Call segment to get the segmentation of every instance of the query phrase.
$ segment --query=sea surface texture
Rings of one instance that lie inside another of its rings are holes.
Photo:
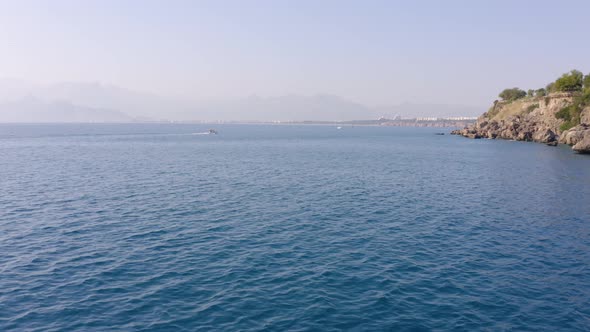
[[[533,143],[470,139],[433,133],[442,129],[312,126],[215,125],[218,135],[201,135],[211,126],[195,125],[0,125],[0,331],[442,331],[446,330],[533,331],[590,331],[590,157],[573,153],[568,147],[551,147]]]

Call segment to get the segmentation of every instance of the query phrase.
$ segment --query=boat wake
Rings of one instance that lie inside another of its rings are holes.
[[[193,135],[214,135],[218,133],[217,131],[213,129],[209,129],[208,131],[204,132],[193,133]]]

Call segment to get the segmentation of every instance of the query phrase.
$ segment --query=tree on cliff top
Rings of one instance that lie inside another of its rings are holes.
[[[573,70],[569,73],[565,73],[559,78],[555,81],[554,86],[555,91],[564,92],[568,92],[581,91],[584,83],[584,76],[579,70]]]
[[[569,75],[569,80],[571,80],[571,86],[576,88],[576,90],[560,90],[563,91],[578,91],[583,89],[583,92],[575,94],[573,99],[573,103],[563,108],[555,114],[556,118],[564,120],[564,123],[560,126],[560,130],[564,131],[573,127],[581,123],[581,114],[584,108],[590,105],[590,74],[584,77],[579,71],[572,71]],[[569,74],[564,74],[557,82]],[[570,77],[574,76],[575,80]]]
[[[524,97],[528,94],[525,91],[515,87],[516,88],[507,89],[503,90],[499,95],[499,97],[506,101],[513,101]]]

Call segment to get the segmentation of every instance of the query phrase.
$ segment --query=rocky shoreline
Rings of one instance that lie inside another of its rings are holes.
[[[579,153],[590,153],[590,107],[584,108],[581,113],[579,125],[566,130],[560,130],[565,122],[557,117],[556,113],[573,104],[575,94],[568,92],[559,92],[545,96],[526,98],[514,101],[496,101],[489,111],[480,116],[474,124],[461,129],[452,131],[451,134],[458,135],[474,139],[482,138],[540,142],[554,146],[558,144],[566,144],[572,146],[573,150]]]

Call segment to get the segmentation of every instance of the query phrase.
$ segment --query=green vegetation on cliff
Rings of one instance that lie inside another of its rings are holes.
[[[539,104],[537,103],[533,104],[532,104],[527,107],[525,111],[527,113],[529,113],[538,108],[539,108]]]
[[[526,91],[516,87],[503,90],[499,95],[505,108],[514,102],[518,100],[528,101],[533,103],[537,101],[542,101],[544,96],[544,103],[547,105],[551,99],[550,93],[568,93],[572,95],[573,99],[572,104],[566,106],[556,113],[555,117],[564,121],[560,128],[563,131],[580,124],[580,117],[582,112],[585,107],[590,106],[590,74],[586,75],[577,70],[572,70],[562,75],[553,82],[549,83],[545,88],[541,88],[536,90],[530,89]],[[498,114],[497,100],[493,107],[488,111],[487,115],[491,118]],[[527,106],[524,113],[529,113],[539,107],[538,103]]]
[[[590,106],[590,87],[587,87],[583,93],[577,93],[571,105],[565,107],[555,114],[556,118],[566,121],[560,126],[560,130],[564,131],[576,126],[580,124],[581,120],[581,114],[583,110],[586,106]]]
[[[550,93],[561,92],[574,92],[590,91],[590,74],[584,76],[583,73],[577,70],[572,70],[571,72],[565,73],[555,81],[548,84],[545,88],[523,90],[517,87],[505,89],[498,96],[503,99],[501,100],[509,102],[524,98],[543,97]]]
[[[515,87],[516,88],[507,89],[503,90],[499,95],[499,97],[506,101],[513,101],[524,97],[527,96],[527,92],[525,92],[525,91]]]
[[[540,88],[535,91],[535,95],[538,97],[543,97],[547,95],[545,94],[547,94],[545,89],[544,88]]]
[[[579,70],[573,70],[569,73],[564,74],[554,82],[553,89],[557,92],[572,92],[581,91],[583,87],[584,79],[584,75]]]
[[[565,107],[555,114],[556,118],[564,120],[564,123],[560,126],[560,130],[565,131],[580,124],[581,120],[580,118],[583,110],[586,106],[590,106],[590,74],[585,76],[579,71],[573,69],[570,73],[566,73],[556,80],[553,87],[557,91],[574,92],[574,99],[572,104]]]

